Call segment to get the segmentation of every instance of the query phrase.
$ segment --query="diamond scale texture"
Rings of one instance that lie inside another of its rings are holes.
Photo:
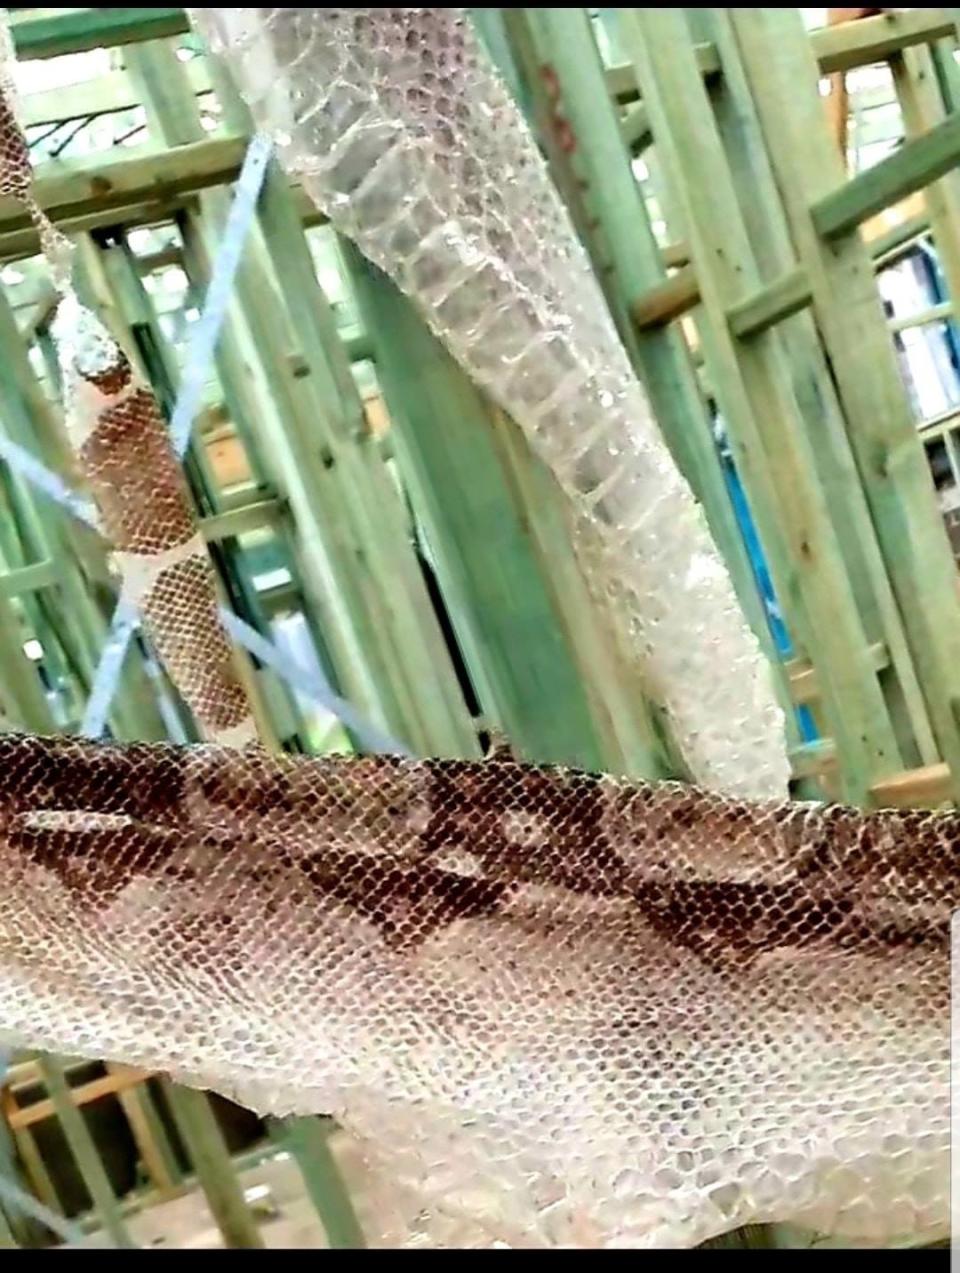
[[[0,736],[0,1018],[3,1033],[36,1046],[163,1069],[273,1114],[330,1113],[363,1144],[389,1205],[418,1200],[403,1241],[436,1246],[686,1247],[748,1222],[787,1221],[866,1242],[941,1235],[948,1221],[948,920],[958,901],[958,814],[863,813],[814,805],[744,803],[671,783],[648,786],[510,762],[286,759],[213,747],[111,746]],[[379,1211],[375,1246],[395,1222]]]
[[[519,112],[488,63],[462,9],[213,8],[193,11],[194,22],[228,63],[259,124],[278,140],[282,161],[336,226],[416,302],[430,325],[464,367],[520,425],[570,498],[576,524],[589,547],[590,579],[615,622],[619,645],[641,659],[650,692],[665,706],[693,777],[711,788],[754,798],[784,795],[789,777],[782,714],[775,699],[769,668],[739,609],[729,577],[713,545],[702,512],[673,463],[619,340],[590,266]]]

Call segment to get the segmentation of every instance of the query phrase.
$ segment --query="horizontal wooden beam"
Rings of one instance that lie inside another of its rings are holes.
[[[690,264],[690,247],[685,241],[666,244],[662,250],[663,265],[665,269],[675,269]]]
[[[126,220],[134,208],[141,212],[155,208],[160,215],[173,203],[201,190],[237,180],[248,144],[245,137],[209,139],[167,150],[141,148],[118,155],[50,162],[39,167],[36,184],[37,199],[54,222],[69,224],[73,230],[78,220],[92,218],[100,224]],[[37,243],[29,214],[13,199],[0,199],[0,250],[10,259],[8,236],[23,236],[22,243]]]
[[[898,774],[875,784],[871,790],[874,803],[881,808],[900,808],[935,807],[952,801],[953,786],[949,767],[942,762]]]
[[[245,504],[231,510],[204,518],[200,523],[201,532],[206,543],[218,543],[267,526],[274,526],[284,513],[284,503],[278,499],[267,499]]]
[[[118,1068],[106,1076],[76,1087],[69,1088],[69,1095],[73,1105],[79,1108],[108,1096],[137,1087],[153,1077],[151,1072],[135,1069]],[[12,1130],[20,1130],[56,1116],[58,1112],[54,1100],[47,1098],[22,1108],[8,1108],[7,1120]]]
[[[949,116],[925,134],[907,142],[897,151],[871,168],[861,173],[815,205],[812,210],[815,227],[820,235],[829,239],[854,231],[866,219],[929,185],[953,169],[960,160],[960,112]]]
[[[644,331],[664,327],[696,306],[700,300],[700,290],[696,272],[689,264],[680,269],[672,276],[646,293],[631,305],[631,313],[634,325],[640,331]]]
[[[637,155],[652,144],[652,133],[646,108],[642,102],[635,102],[626,111],[621,122],[621,132],[628,148],[632,154]]]
[[[606,74],[607,87],[614,99],[621,103],[636,101],[641,95],[637,85],[635,67],[630,63],[623,63],[607,69]],[[718,51],[712,43],[703,43],[696,46],[695,53],[701,74],[706,78],[718,74],[721,69]]]
[[[888,325],[891,332],[900,332],[927,325],[932,323],[949,319],[953,316],[953,304],[948,301],[911,314],[898,317],[891,320]]]
[[[878,269],[891,264],[913,247],[915,241],[930,229],[929,213],[922,212],[906,218],[898,224],[868,240],[868,248],[872,255]]]
[[[815,668],[806,660],[794,659],[785,664],[793,700],[798,706],[814,702],[822,696]],[[879,672],[890,666],[889,651],[884,643],[875,643],[869,647],[869,659],[875,670]]]
[[[894,12],[813,31],[809,38],[822,75],[826,75],[884,61],[903,49],[949,36],[956,30],[955,19],[946,8]],[[640,97],[634,67],[628,63],[615,65],[607,70],[607,82],[610,93],[620,103],[635,101]],[[722,71],[717,50],[713,44],[697,45],[697,59],[702,74],[709,77]]]
[[[143,41],[167,38],[186,33],[191,28],[184,8],[116,8],[70,9],[61,14],[14,17],[11,26],[14,43],[19,59],[42,59]]]
[[[8,599],[40,591],[57,584],[61,578],[60,572],[55,562],[45,561],[40,563],[6,572],[0,575],[0,596]]]
[[[728,310],[728,319],[733,333],[740,338],[748,338],[769,328],[799,312],[811,303],[812,296],[807,275],[803,267],[795,267]],[[890,264],[896,252],[909,249],[910,243],[929,227],[929,218],[925,214],[913,217],[867,244],[876,269],[881,269]],[[905,320],[902,326],[914,325],[913,319]]]
[[[740,338],[747,338],[771,327],[805,308],[811,301],[811,288],[805,268],[798,267],[785,273],[768,285],[728,310],[727,316],[732,332]]]
[[[789,755],[792,778],[796,781],[817,780],[837,770],[838,762],[836,747],[832,740],[826,739],[804,744],[792,749]]]
[[[811,33],[811,42],[822,73],[828,75],[883,61],[905,48],[947,37],[955,31],[955,18],[948,9],[915,9],[902,12],[893,12],[821,29]]]

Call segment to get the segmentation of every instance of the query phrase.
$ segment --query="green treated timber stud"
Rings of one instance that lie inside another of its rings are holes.
[[[3,1202],[0,1202],[0,1250],[5,1249],[19,1249],[19,1244],[15,1237],[13,1230],[7,1217]],[[3,1175],[3,1169],[0,1165],[0,1179]]]
[[[933,183],[956,167],[960,159],[960,113],[948,117],[921,136],[907,142],[896,152],[814,202],[811,210],[814,227],[823,238],[832,239],[850,233],[869,218]]]
[[[744,339],[774,326],[808,307],[812,304],[812,290],[807,272],[802,266],[792,265],[755,292],[728,310],[728,320],[735,335]],[[931,228],[930,218],[925,212],[909,218],[873,240],[866,247],[878,271],[892,263],[891,256],[910,247],[911,243]]]
[[[362,614],[364,606],[380,616],[368,626],[364,646],[371,653],[379,648],[382,662],[381,687],[389,683],[397,701],[388,725],[419,748],[458,752],[474,744],[465,711],[456,718],[458,692],[448,678],[435,676],[446,652],[436,647],[436,636],[416,618],[430,622],[426,595],[418,596],[422,580],[411,572],[412,556],[404,551],[402,529],[386,530],[384,520],[390,511],[394,492],[384,486],[385,473],[358,472],[363,424],[362,409],[332,322],[328,320],[326,349],[317,334],[318,312],[326,303],[313,279],[313,268],[298,219],[289,216],[278,232],[270,223],[292,208],[286,184],[274,169],[268,178],[260,213],[265,242],[285,286],[285,301],[299,307],[294,328],[314,336],[308,344],[312,383],[292,386],[297,397],[311,400],[310,418],[322,425],[344,419],[346,434],[327,437],[330,447],[345,441],[348,447],[336,454],[338,472],[322,473],[312,464],[327,493],[313,503],[328,510],[327,522],[342,525],[354,539],[356,556],[344,560],[339,589],[353,588]],[[144,86],[148,108],[167,133],[182,136],[201,131],[196,104],[190,93],[173,91],[184,73],[168,47],[153,46],[132,52],[130,65]],[[277,337],[261,320],[262,297],[271,288],[252,259],[242,266],[236,287],[249,322],[256,326],[256,345],[265,350]],[[384,606],[382,592],[358,565],[364,561],[385,563],[392,555],[394,564],[389,573],[397,590],[395,606]],[[420,678],[406,665],[411,657],[428,652],[433,644],[436,657]],[[304,432],[296,490],[309,470],[313,446]],[[236,101],[230,100],[224,85],[217,88],[231,120],[240,118]],[[342,360],[333,384],[325,361],[331,355]],[[443,712],[454,712],[453,736],[439,723]],[[309,517],[310,511],[300,498],[296,511],[300,522]],[[403,635],[402,622],[412,623],[417,638]],[[425,679],[434,688],[429,695],[416,692]],[[379,494],[364,488],[372,480],[379,480]],[[296,414],[285,413],[288,436]]]
[[[118,1200],[82,1111],[74,1102],[62,1063],[50,1057],[42,1056],[38,1058],[39,1070],[65,1138],[104,1230],[119,1247],[129,1249],[136,1247],[124,1221]]]
[[[334,463],[338,482],[365,558],[380,577],[389,579],[390,605],[382,605],[377,626],[395,665],[394,682],[402,701],[403,718],[409,741],[420,749],[440,754],[475,755],[476,736],[403,521],[401,504],[364,415],[363,406],[330,305],[319,284],[297,205],[277,164],[268,173],[258,213],[258,223],[265,253],[298,343],[312,396],[319,410],[314,414],[316,441],[323,444]],[[244,103],[223,70],[215,67],[210,73],[220,101],[232,122],[252,125]]]
[[[49,735],[58,732],[36,671],[24,653],[18,616],[11,601],[5,597],[0,597],[0,706],[5,716],[14,717],[20,728],[35,733]]]
[[[947,9],[921,9],[898,13],[886,13],[881,16],[816,30],[809,34],[810,44],[822,75],[851,70],[885,60],[899,50],[950,35],[953,28],[952,11]],[[634,101],[639,94],[635,69],[631,64],[619,64],[607,70],[608,91],[621,102]],[[698,43],[695,49],[701,76],[714,77],[720,70],[719,55],[712,44]]]
[[[951,10],[942,8],[919,8],[900,12],[888,10],[879,15],[813,31],[808,36],[821,75],[843,72],[884,61],[901,50],[942,38],[951,32]]]
[[[0,1180],[19,1189],[28,1189],[28,1183],[24,1178],[18,1164],[14,1139],[4,1117],[0,1114]],[[13,1239],[12,1248],[29,1247],[32,1243],[32,1222],[18,1209],[5,1199],[0,1201],[0,1222]]]
[[[563,612],[572,650],[575,654],[582,684],[591,704],[592,716],[618,771],[641,778],[691,778],[670,732],[663,709],[654,702],[650,686],[646,684],[632,649],[625,653],[606,621],[574,552],[557,552],[557,544],[570,545],[572,528],[567,498],[550,472],[533,462],[529,445],[512,420],[497,412],[496,442],[521,506],[536,512],[526,521],[541,564],[541,573],[559,610]]]
[[[787,623],[816,670],[823,691],[822,706],[830,733],[838,744],[845,798],[866,802],[873,782],[903,765],[887,708],[868,654],[868,643],[850,591],[848,578],[780,345],[768,334],[748,343],[735,342],[725,323],[725,310],[757,288],[759,273],[707,92],[697,71],[689,30],[681,10],[636,9],[629,11],[625,25],[662,160],[683,206],[686,236],[699,271],[707,322],[701,330],[711,377],[725,418]]]
[[[949,704],[960,696],[960,608],[956,568],[936,500],[930,471],[897,364],[869,256],[854,232],[825,245],[812,220],[810,198],[839,185],[843,166],[827,126],[817,90],[818,75],[800,17],[795,11],[764,8],[750,11],[749,21],[739,10],[729,10],[799,259],[809,272],[814,298],[814,311],[846,417],[848,433],[941,757],[951,769],[960,792],[960,733]]]
[[[313,1117],[270,1121],[269,1130],[276,1143],[291,1154],[299,1167],[306,1189],[326,1233],[329,1247],[335,1250],[361,1250],[366,1248],[365,1236],[329,1144],[335,1126],[329,1120]]]
[[[891,60],[891,68],[907,138],[919,138],[943,120],[948,113],[938,80],[933,57],[929,48],[909,49]],[[947,282],[948,294],[956,304],[960,304],[960,173],[952,171],[925,190],[925,202],[937,255]]]
[[[459,642],[486,709],[522,754],[532,760],[578,765],[593,770],[610,763],[609,747],[601,754],[582,681],[571,655],[563,614],[552,599],[531,536],[530,522],[543,514],[516,501],[498,448],[496,416],[485,399],[430,333],[412,307],[384,275],[346,244],[343,252],[358,303],[375,347],[377,371],[394,427],[398,457],[428,539]],[[556,555],[570,551],[562,541],[553,546]]]
[[[108,631],[106,612],[111,585],[105,550],[95,535],[41,496],[24,505],[30,523],[21,528],[34,536],[42,557],[53,563],[62,595],[61,613],[69,613],[69,622],[55,624],[57,638],[80,677],[80,689],[88,689]],[[0,346],[5,352],[0,364],[0,413],[7,434],[54,470],[69,477],[74,472],[69,447],[58,411],[50,404],[36,378],[6,296],[0,290]],[[163,739],[166,734],[138,654],[128,659],[123,676],[124,693],[112,712],[111,722],[118,730],[133,729],[145,740]]]
[[[20,60],[43,59],[146,40],[170,37],[189,32],[191,26],[183,8],[114,7],[71,10],[62,15],[33,16],[16,19],[11,24],[14,44]]]
[[[522,88],[518,101],[524,108],[527,122],[539,142],[548,164],[551,177],[598,278],[605,281],[609,264],[605,245],[599,241],[592,213],[585,200],[582,186],[570,164],[565,139],[558,128],[556,88],[547,75],[534,27],[535,11],[520,7],[501,10],[504,25],[514,66]]]
[[[259,1249],[265,1246],[259,1226],[246,1200],[232,1163],[222,1131],[206,1095],[198,1091],[164,1082],[164,1089],[178,1132],[186,1148],[197,1178],[228,1249]]]
[[[798,266],[782,274],[773,281],[728,310],[727,317],[732,332],[738,337],[744,339],[765,331],[808,307],[812,299],[809,281],[805,270]]]
[[[282,330],[261,311],[270,298],[277,305],[274,290],[258,265],[249,263],[249,244],[217,354],[218,371],[226,393],[232,398],[264,462],[293,513],[290,540],[312,618],[316,615],[334,667],[337,689],[382,726],[401,736],[405,726],[380,628],[369,619],[368,608],[377,601],[355,567],[359,559],[345,526],[346,511],[335,475],[326,470],[307,436],[308,422],[316,418],[316,407],[289,376]],[[127,69],[139,87],[151,130],[168,144],[180,147],[202,132],[196,103],[184,84],[183,69],[166,46],[153,46],[127,50]],[[210,262],[227,204],[216,192],[202,201],[199,211],[187,210],[182,222],[187,270],[196,284],[209,279]]]
[[[34,565],[13,569],[0,576],[0,595],[10,598],[56,586],[61,576],[58,567],[51,559]]]
[[[425,749],[460,755],[475,755],[476,743],[473,725],[452,670],[447,647],[434,617],[421,573],[403,526],[402,508],[364,416],[362,404],[330,306],[319,285],[297,210],[285,181],[276,169],[269,177],[262,202],[261,223],[265,245],[309,368],[311,385],[322,406],[316,429],[334,458],[360,538],[377,560],[379,574],[390,579],[391,597],[386,613],[389,639],[404,674],[396,679],[404,691],[404,718],[417,729],[410,739]]]
[[[884,645],[891,656],[880,680],[905,765],[931,762],[939,757],[933,732],[897,603],[872,521],[831,372],[811,313],[801,313],[784,322],[777,331],[819,480],[834,527],[852,591],[869,642]],[[695,39],[709,38],[717,45],[724,73],[711,82],[709,93],[748,234],[762,277],[782,277],[795,267],[796,253],[727,9],[688,9],[688,20]]]
[[[588,17],[583,9],[538,9],[532,19],[542,47],[558,75],[562,103],[578,142],[576,154],[586,179],[588,196],[612,258],[607,290],[628,353],[650,397],[652,408],[674,459],[704,509],[707,522],[731,574],[740,603],[768,658],[775,667],[778,661],[753,570],[733,508],[712,435],[712,427],[683,335],[676,331],[635,331],[628,315],[636,300],[667,279],[662,256],[627,156],[612,105],[606,95],[604,73]],[[778,671],[780,697],[795,730],[786,687]]]

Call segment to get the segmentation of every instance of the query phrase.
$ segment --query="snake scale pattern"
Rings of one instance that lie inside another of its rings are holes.
[[[509,202],[538,187],[535,164],[510,168],[505,213],[465,197],[490,185],[482,163],[516,164],[518,125],[480,67],[458,10],[212,10],[222,48],[241,47],[244,76],[295,119],[297,169],[375,261],[404,260],[400,275],[467,366],[494,388],[586,506],[595,532],[618,546],[631,508],[627,577],[647,654],[696,768],[730,794],[489,760],[295,759],[221,745],[247,741],[246,709],[227,670],[228,645],[209,622],[213,587],[156,405],[108,336],[95,332],[64,284],[63,341],[76,446],[124,581],[210,741],[191,749],[0,735],[0,1041],[160,1069],[269,1113],[331,1114],[358,1140],[394,1196],[416,1198],[405,1236],[413,1244],[531,1247],[685,1247],[751,1222],[784,1221],[870,1243],[942,1237],[949,1216],[949,922],[960,897],[957,814],[871,812],[754,798],[783,785],[778,719],[712,553],[628,382],[601,369],[620,366],[552,205],[536,196],[510,229]],[[10,98],[0,102],[0,191],[34,208],[28,155]],[[733,666],[713,682],[696,647],[709,629]],[[477,171],[451,165],[486,117]],[[555,398],[542,373],[577,350]],[[478,366],[499,339],[511,376]],[[35,210],[56,272],[62,245]],[[562,417],[586,447],[557,443]],[[480,299],[500,325],[480,330]]]

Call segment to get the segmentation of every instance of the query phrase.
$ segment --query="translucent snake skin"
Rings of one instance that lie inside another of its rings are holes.
[[[769,668],[741,614],[729,577],[712,543],[702,512],[676,469],[627,359],[590,266],[521,115],[485,58],[462,9],[209,8],[194,12],[195,23],[224,57],[260,125],[277,139],[283,163],[335,225],[416,302],[435,332],[469,373],[521,426],[568,496],[592,585],[606,596],[624,647],[642,658],[648,685],[669,712],[673,729],[693,777],[711,789],[760,798],[785,795],[789,778],[782,714],[774,698]]]
[[[159,604],[165,572],[192,558],[195,529],[157,408],[107,336],[94,339],[65,282],[62,338],[76,445],[127,587],[142,600],[164,657],[212,742],[190,749],[0,735],[0,1042],[160,1069],[269,1113],[329,1113],[364,1146],[373,1173],[404,1216],[402,1240],[431,1246],[687,1247],[749,1222],[784,1221],[870,1243],[942,1237],[949,1217],[949,919],[958,902],[959,814],[860,813],[490,760],[293,759],[215,745],[243,741],[244,704],[230,696],[210,702],[226,644],[206,622],[206,604]],[[296,110],[295,168],[365,251],[394,269],[465,362],[535,436],[591,525],[605,530],[662,686],[695,768],[734,792],[782,787],[782,740],[756,655],[688,493],[668,462],[518,119],[480,62],[457,10],[237,10],[213,12],[232,41],[252,22],[258,45],[237,44],[241,75],[275,89],[271,110]],[[0,98],[0,191],[31,205],[29,161],[11,104]],[[63,265],[62,243],[36,212],[55,271]],[[706,632],[730,667],[720,678],[706,666]],[[589,494],[575,473],[597,474],[606,454],[614,466]],[[368,1240],[381,1245],[390,1226],[383,1212]]]

